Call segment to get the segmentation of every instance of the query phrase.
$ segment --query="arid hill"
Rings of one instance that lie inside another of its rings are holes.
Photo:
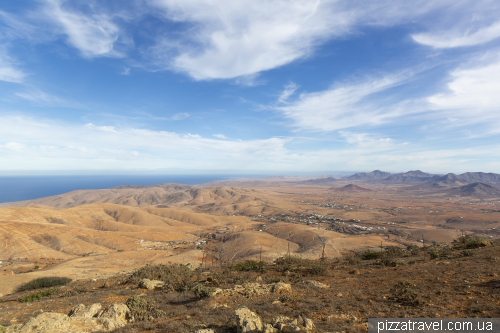
[[[78,190],[59,195],[32,200],[0,204],[0,207],[39,205],[61,209],[69,208],[87,204],[104,203],[109,203],[121,205],[145,207],[154,205],[163,207],[184,208],[200,212],[223,214],[234,214],[243,213],[247,215],[252,215],[266,213],[284,213],[289,210],[283,208],[282,202],[276,202],[277,196],[261,191],[249,188],[242,188],[222,186],[205,188],[178,184],[164,184],[149,186],[123,186],[101,190]]]
[[[349,184],[339,188],[331,188],[341,192],[364,192],[373,191],[370,189],[364,188],[353,184]]]
[[[500,188],[495,187],[491,185],[480,182],[476,182],[471,184],[465,185],[450,189],[448,192],[449,195],[458,195],[463,196],[483,198],[500,197]]]

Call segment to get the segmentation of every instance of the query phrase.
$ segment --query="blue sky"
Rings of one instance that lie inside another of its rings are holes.
[[[191,172],[292,173],[337,170],[369,171],[375,169],[397,172],[419,169],[430,172],[500,171],[500,2],[447,0],[383,1],[203,0],[24,0],[1,2],[0,7],[0,170],[171,170]]]

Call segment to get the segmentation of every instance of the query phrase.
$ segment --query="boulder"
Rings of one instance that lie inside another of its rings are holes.
[[[272,325],[268,324],[267,324],[264,326],[263,333],[274,333],[278,332],[278,330],[274,328],[273,327]]]
[[[203,329],[201,330],[197,330],[196,333],[216,333],[211,329]]]
[[[99,311],[102,307],[102,305],[98,303],[96,303],[87,307],[83,304],[79,304],[73,307],[70,311],[68,315],[69,317],[74,318],[80,317],[87,318],[91,318],[95,316]]]
[[[313,321],[310,319],[299,315],[296,319],[292,319],[286,316],[279,316],[275,317],[272,321],[272,326],[276,329],[280,331],[286,328],[288,332],[289,331],[296,331],[313,332],[315,328]]]
[[[162,289],[163,285],[165,284],[163,281],[157,280],[144,279],[140,281],[138,287],[143,289],[152,290]]]
[[[307,281],[306,282],[306,283],[315,287],[322,288],[324,289],[329,288],[329,285],[313,280],[309,280]]]
[[[98,318],[94,317],[102,307],[97,303],[87,307],[82,304],[73,307],[68,315],[60,313],[46,312],[39,313],[36,317],[30,319],[23,324],[17,324],[7,327],[5,333],[79,333],[101,331],[110,331],[123,326],[132,320],[128,307],[124,304],[112,304],[105,309]]]
[[[107,307],[99,316],[97,322],[105,327],[109,330],[113,330],[119,327],[125,326],[125,325],[133,320],[130,310],[125,304],[119,303],[114,303]]]
[[[244,306],[236,309],[237,325],[237,333],[261,333],[263,329],[262,319],[256,314],[248,309],[248,308]]]

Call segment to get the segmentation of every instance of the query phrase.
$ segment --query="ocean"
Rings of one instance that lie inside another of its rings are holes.
[[[246,177],[252,177],[248,175],[233,175],[229,176],[225,175],[81,175],[73,176],[65,175],[63,176],[0,176],[0,203],[35,199],[48,196],[56,195],[75,190],[92,189],[103,189],[123,185],[152,185],[166,183],[175,183],[191,185],[200,184],[218,180],[225,180]]]

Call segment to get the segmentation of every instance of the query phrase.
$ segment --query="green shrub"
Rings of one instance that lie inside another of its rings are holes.
[[[244,262],[246,263],[240,264],[242,263],[234,265],[236,266],[230,267],[234,270],[239,271],[258,271],[262,272],[265,268],[266,263],[262,261],[258,262],[253,260],[248,260]]]
[[[165,282],[164,290],[177,291],[184,291],[192,289],[193,283],[191,280],[192,273],[188,266],[180,264],[167,264],[169,265],[160,264],[158,265],[148,265],[140,268],[130,275],[128,282],[137,283],[144,279],[159,280]]]
[[[326,272],[326,268],[324,266],[320,265],[313,265],[310,270],[310,273],[314,275],[324,275]]]
[[[65,285],[72,281],[71,280],[71,279],[64,277],[41,277],[43,278],[38,278],[30,281],[30,282],[25,283],[16,288],[16,291],[23,291],[32,290],[57,286]]]
[[[435,250],[431,250],[429,253],[429,254],[431,258],[432,259],[436,259],[440,257],[439,252]]]
[[[367,251],[363,253],[362,252],[361,257],[364,260],[380,259],[382,257],[382,253],[378,252]]]
[[[200,284],[197,284],[193,289],[193,291],[195,295],[198,299],[207,298],[213,295],[215,291],[215,288],[211,287],[204,286]]]
[[[391,260],[386,258],[380,261],[380,265],[385,266],[392,267],[396,267],[400,265],[404,265],[404,262],[396,260]]]
[[[5,327],[1,325],[0,326],[0,333],[2,333],[6,332],[6,327]]]
[[[387,255],[396,257],[403,256],[405,252],[404,249],[401,248],[396,246],[388,246],[385,248],[385,252]]]
[[[135,321],[139,321],[152,320],[165,316],[165,312],[159,309],[154,301],[148,301],[137,296],[131,296],[126,302],[127,307],[129,308],[133,317]]]
[[[486,238],[479,236],[462,236],[464,237],[460,237],[455,241],[460,244],[461,244],[467,249],[475,248],[479,248],[481,244],[487,241]]]
[[[51,295],[52,295],[57,291],[53,290],[49,289],[49,290],[42,291],[28,296],[23,297],[20,301],[21,302],[32,302],[44,297]]]
[[[418,294],[411,289],[416,285],[408,281],[400,280],[394,284],[391,290],[391,298],[396,301],[401,303],[410,304],[416,303],[418,296]]]

